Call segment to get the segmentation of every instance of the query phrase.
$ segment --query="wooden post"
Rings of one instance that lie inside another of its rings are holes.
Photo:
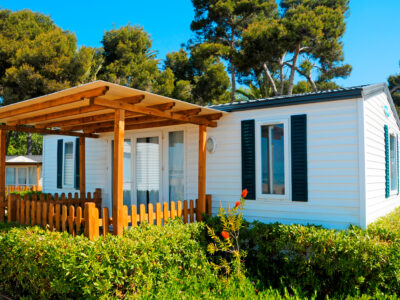
[[[198,206],[196,211],[197,221],[202,221],[202,214],[206,212],[206,141],[207,137],[206,126],[202,125],[199,128],[199,145],[198,168]]]
[[[113,223],[113,235],[122,235],[123,231],[123,150],[124,140],[125,118],[125,111],[121,109],[115,109],[114,136],[114,141],[113,174],[113,209],[112,213]]]
[[[6,161],[6,130],[0,130],[0,195],[4,195],[5,197],[5,189],[6,171],[5,163]]]
[[[85,234],[89,239],[93,241],[97,239],[99,236],[99,215],[98,210],[93,202],[89,202],[85,203]]]
[[[37,191],[41,190],[39,189],[40,173],[40,166],[39,164],[35,165],[37,166],[36,171],[36,191]]]
[[[79,140],[79,160],[80,182],[80,193],[81,195],[85,195],[86,193],[86,187],[85,174],[86,176],[85,167],[85,137],[80,137]]]

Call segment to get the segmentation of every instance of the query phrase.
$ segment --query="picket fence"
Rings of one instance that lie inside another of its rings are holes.
[[[41,191],[43,187],[34,185],[29,186],[25,186],[11,185],[6,185],[6,193],[18,192],[23,191]]]
[[[42,194],[38,200],[34,197],[30,201],[28,194],[23,198],[17,194],[9,194],[6,201],[0,197],[0,222],[4,222],[6,210],[8,215],[8,221],[15,222],[24,225],[38,225],[53,231],[66,231],[74,236],[82,233],[92,240],[96,240],[101,234],[105,236],[112,230],[113,221],[109,214],[109,210],[106,206],[101,210],[101,191],[97,189],[92,198],[89,192],[86,197],[78,197],[77,192],[73,198],[70,193],[67,198],[64,193],[60,197],[56,193],[53,198],[50,194],[46,195]],[[128,214],[128,206],[123,206],[123,224],[124,228],[133,227],[141,223],[146,222],[160,226],[168,219],[181,218],[184,223],[192,223],[196,221],[196,201],[188,200],[169,203],[156,203],[154,211],[154,205],[150,203],[147,207],[143,204],[140,205],[138,214],[136,205],[131,205],[131,215]],[[206,195],[206,212],[211,215],[211,195]]]

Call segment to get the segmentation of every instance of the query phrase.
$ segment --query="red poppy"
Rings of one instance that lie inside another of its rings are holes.
[[[248,193],[248,190],[246,189],[244,189],[241,194],[242,199],[243,198],[246,198]]]
[[[236,207],[240,206],[241,204],[241,202],[240,201],[236,201],[235,206]]]
[[[229,239],[229,233],[225,231],[223,231],[222,230],[221,235],[224,239]]]

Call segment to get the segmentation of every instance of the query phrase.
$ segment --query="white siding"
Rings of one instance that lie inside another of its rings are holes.
[[[252,119],[258,120],[272,118],[290,118],[290,115],[301,114],[307,114],[308,162],[308,177],[309,199],[306,203],[287,200],[247,200],[244,215],[250,220],[258,220],[266,222],[301,223],[321,224],[327,227],[338,228],[345,228],[350,224],[360,224],[360,200],[359,180],[357,100],[343,100],[330,102],[262,109],[234,112],[220,120],[217,128],[209,129],[208,133],[216,139],[217,146],[215,153],[207,155],[207,192],[213,196],[213,210],[217,212],[220,201],[224,207],[229,203],[233,205],[239,198],[241,191],[241,120]]]
[[[389,133],[399,134],[399,129],[394,117],[394,113],[391,109],[386,95],[383,91],[367,97],[364,102],[365,128],[365,149],[366,171],[366,223],[368,224],[391,211],[396,207],[400,205],[400,198],[396,191],[392,191],[390,198],[385,198],[385,153],[384,124],[388,125],[389,129]],[[389,109],[389,118],[385,116],[384,109],[385,104]]]

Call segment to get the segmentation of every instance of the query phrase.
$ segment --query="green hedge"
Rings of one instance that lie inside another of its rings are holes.
[[[331,297],[354,296],[363,294],[376,295],[380,293],[400,295],[400,208],[373,224],[366,231],[356,227],[350,227],[347,231],[328,230],[321,227],[311,226],[272,224],[265,224],[257,222],[247,223],[240,233],[241,239],[241,248],[247,251],[245,262],[248,272],[248,276],[258,279],[265,285],[280,289],[287,287],[302,291],[305,295],[312,296],[316,291],[318,295]],[[218,232],[221,228],[217,218],[209,218],[206,222]]]
[[[226,279],[215,274],[209,263],[204,249],[199,241],[204,228],[204,224],[194,224],[184,225],[180,222],[172,221],[163,227],[144,225],[127,231],[124,237],[109,236],[93,242],[81,236],[74,238],[67,234],[46,231],[36,227],[18,227],[13,228],[9,225],[0,225],[0,293],[17,298],[23,297],[47,299],[56,298],[89,299],[134,297],[163,299],[200,298],[210,299],[217,298],[253,298],[257,296],[258,285],[247,279]],[[274,299],[280,298],[279,292],[268,289],[261,293],[259,297]]]

